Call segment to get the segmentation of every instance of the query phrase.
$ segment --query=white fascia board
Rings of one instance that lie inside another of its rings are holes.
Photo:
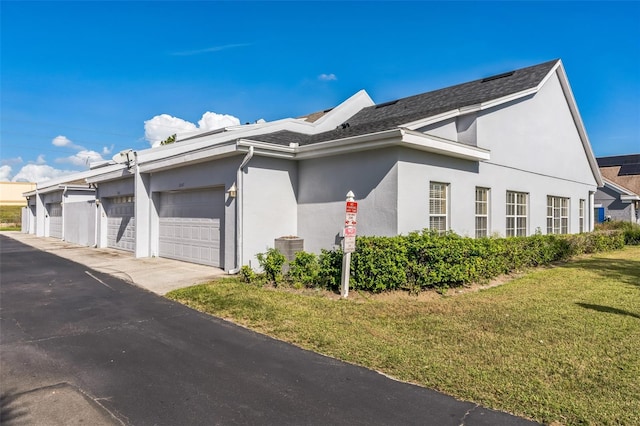
[[[432,124],[444,121],[461,115],[459,108],[454,110],[448,111],[443,113],[428,117],[423,118],[415,121],[400,125],[399,127],[411,130],[415,130],[426,126]]]
[[[241,139],[237,141],[238,152],[248,152],[248,148],[252,146],[254,149],[254,154],[263,156],[292,159],[294,158],[297,147],[285,146],[247,139]]]
[[[140,173],[145,173],[180,167],[190,164],[200,163],[227,156],[232,155],[238,151],[235,141],[230,141],[225,143],[206,147],[200,150],[181,153],[170,156],[164,156],[154,160],[145,160],[139,159],[138,165]]]
[[[509,95],[481,103],[462,107],[432,116],[423,118],[415,121],[400,125],[399,127],[405,128],[411,130],[415,130],[428,125],[436,123],[467,114],[491,108],[534,94],[538,91],[540,86],[538,86]]]
[[[256,154],[261,155],[299,160],[338,155],[348,153],[394,146],[401,146],[451,157],[475,161],[486,161],[490,159],[490,154],[488,150],[463,144],[445,139],[426,135],[418,132],[398,128],[380,132],[335,140],[310,145],[294,147],[279,146],[262,142],[247,140],[238,141],[240,146],[253,146]]]
[[[301,160],[342,154],[390,146],[397,144],[401,141],[402,133],[401,129],[393,129],[385,131],[334,140],[293,148],[297,151],[295,158]]]
[[[65,175],[58,178],[49,180],[36,184],[36,188],[39,190],[39,194],[51,187],[56,187],[59,185],[63,185],[66,183],[77,180],[82,179],[86,180],[86,179],[101,173],[103,169],[98,169],[96,170],[91,170]]]
[[[567,75],[560,59],[543,82],[545,82],[553,73],[557,74],[559,80],[572,115],[576,127],[583,145],[583,147],[598,187],[603,187],[603,180],[584,125],[571,89],[569,83]]]
[[[640,196],[636,195],[622,195],[620,198],[622,202],[629,202],[629,203],[633,201],[640,201]]]
[[[490,160],[490,151],[486,149],[464,144],[446,139],[411,130],[403,130],[403,135],[402,142],[410,146],[415,149],[440,154],[446,156],[475,161],[486,161]]]
[[[26,197],[25,198],[33,196],[37,194],[37,190],[33,190],[31,191],[27,191],[29,192],[22,193],[22,197]]]
[[[116,180],[132,177],[134,172],[123,164],[117,164],[104,171],[99,175],[88,178],[85,180],[89,183],[99,183]]]

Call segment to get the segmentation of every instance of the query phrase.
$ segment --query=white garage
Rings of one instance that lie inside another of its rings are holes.
[[[63,225],[62,214],[62,203],[50,203],[52,204],[47,204],[47,208],[49,216],[49,236],[52,237],[62,239],[62,229]]]
[[[105,205],[107,217],[107,247],[118,249],[129,251],[135,251],[135,227],[134,204],[134,196],[123,196],[106,199]]]
[[[218,267],[222,267],[221,230],[224,212],[224,188],[209,188],[190,191],[162,192],[159,198],[160,202],[158,211],[159,221],[159,256]]]

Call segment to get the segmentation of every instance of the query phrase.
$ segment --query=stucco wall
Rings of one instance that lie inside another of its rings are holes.
[[[98,184],[98,191],[99,197],[104,198],[108,198],[122,196],[128,196],[134,194],[134,181],[133,176],[129,178],[123,179],[101,183]]]
[[[294,161],[254,156],[245,168],[242,185],[243,219],[243,250],[242,258],[245,265],[250,263],[253,268],[258,266],[255,255],[266,251],[267,247],[274,247],[274,240],[278,237],[296,235],[298,227],[297,206],[298,164]],[[305,240],[305,250],[308,250],[307,245]]]
[[[555,73],[543,86],[538,93],[523,99],[483,111],[478,116],[477,128],[478,146],[491,150],[490,164],[561,178],[576,182],[592,185],[595,191],[596,181],[588,163],[587,157],[561,86]]]
[[[321,248],[329,249],[339,242],[338,237],[344,227],[346,193],[352,190],[358,203],[357,231],[359,235],[394,235],[398,232],[397,200],[397,161],[399,149],[391,148],[317,159],[300,161],[299,168],[298,235],[305,239],[305,251],[319,252]]]

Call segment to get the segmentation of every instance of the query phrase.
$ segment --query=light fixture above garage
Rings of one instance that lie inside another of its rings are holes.
[[[231,187],[228,189],[227,194],[228,194],[230,198],[236,198],[237,194],[237,188],[234,182]]]

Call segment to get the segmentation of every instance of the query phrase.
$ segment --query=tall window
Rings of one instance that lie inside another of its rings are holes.
[[[527,232],[527,200],[528,194],[520,192],[507,191],[506,198],[506,236],[526,236]]]
[[[568,213],[568,206],[569,202],[568,198],[555,197],[551,196],[547,196],[547,234],[568,234],[568,224],[569,220]]]
[[[489,212],[489,189],[487,188],[476,187],[475,196],[475,238],[486,237],[488,234]]]
[[[584,199],[580,199],[579,202],[579,232],[581,233],[585,231],[585,225],[584,227],[585,219],[585,206],[586,202]]]
[[[438,231],[439,234],[443,234],[448,229],[448,215],[447,200],[448,184],[434,182],[430,182],[429,209],[429,228]]]

